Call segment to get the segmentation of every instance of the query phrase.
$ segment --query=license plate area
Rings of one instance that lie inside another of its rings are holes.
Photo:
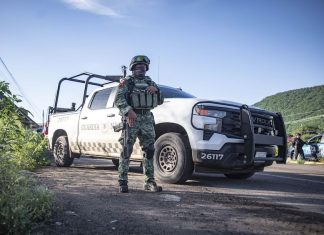
[[[267,156],[267,152],[256,152],[255,156],[255,160],[258,161],[265,161]]]
[[[214,153],[205,152],[201,152],[200,155],[200,159],[203,160],[221,161],[224,157],[224,154]]]

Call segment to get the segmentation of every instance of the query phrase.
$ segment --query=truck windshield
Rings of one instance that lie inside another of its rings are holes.
[[[190,94],[185,92],[180,89],[170,87],[161,85],[159,85],[159,87],[163,94],[164,98],[196,98],[196,97]]]

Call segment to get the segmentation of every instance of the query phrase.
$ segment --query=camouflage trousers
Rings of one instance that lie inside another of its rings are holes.
[[[130,156],[133,148],[132,148],[137,138],[139,138],[140,145],[144,154],[143,155],[143,170],[145,177],[145,183],[149,180],[154,180],[154,171],[153,160],[152,151],[154,152],[155,133],[154,126],[154,119],[152,114],[153,113],[149,112],[145,114],[137,114],[137,118],[133,127],[129,127],[128,136],[128,143],[131,147]],[[125,159],[122,152],[119,159],[119,165],[118,169],[119,175],[119,181],[123,180],[124,181],[128,181],[129,162],[129,158]],[[121,136],[119,140],[120,144],[123,145],[123,139],[125,132],[123,131]],[[146,153],[149,148],[151,151],[149,155]]]

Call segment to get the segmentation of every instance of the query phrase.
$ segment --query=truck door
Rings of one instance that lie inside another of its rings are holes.
[[[319,150],[318,157],[323,158],[324,156],[324,134],[322,134],[322,137],[320,143],[318,144]]]
[[[109,146],[106,149],[106,154],[107,154],[112,157],[119,158],[122,147],[118,141],[120,137],[122,132],[114,132],[113,127],[114,126],[121,122],[122,117],[119,114],[119,110],[114,104],[115,97],[117,92],[117,88],[118,87],[114,88],[110,95],[107,105],[107,127],[105,137],[105,144]],[[142,152],[139,143],[138,139],[137,139],[133,147],[133,151],[131,157],[131,159],[142,159]]]
[[[78,142],[81,149],[82,154],[90,155],[101,156],[119,155],[120,152],[118,144],[118,133],[114,132],[112,127],[113,123],[118,123],[120,119],[117,108],[107,107],[112,106],[113,102],[111,99],[114,97],[111,95],[114,90],[115,92],[117,88],[111,87],[98,91],[94,93],[90,101],[84,106],[80,116],[79,129],[79,135]],[[112,140],[114,135],[117,139],[114,144]]]

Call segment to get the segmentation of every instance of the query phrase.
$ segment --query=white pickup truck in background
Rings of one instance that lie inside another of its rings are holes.
[[[281,113],[274,113],[254,107],[226,101],[198,99],[180,89],[159,85],[165,99],[164,104],[159,106],[152,111],[154,115],[156,136],[154,161],[156,178],[161,181],[169,183],[181,183],[185,181],[192,175],[193,171],[200,172],[216,172],[221,173],[230,178],[245,179],[275,162],[280,163],[286,163],[287,144],[285,129]],[[113,127],[122,121],[119,111],[114,105],[115,96],[121,76],[104,76],[87,73],[83,73],[69,78],[60,79],[54,105],[49,110],[48,136],[50,148],[53,152],[57,166],[68,167],[73,163],[73,159],[83,155],[111,159],[116,166],[123,146],[117,141],[121,134],[113,131]],[[85,83],[82,102],[79,108],[75,109],[75,104],[70,108],[57,107],[62,83],[67,82]],[[142,151],[137,141],[130,160],[137,161],[142,161]],[[88,85],[99,87],[87,95]],[[103,83],[91,82],[93,78],[100,79]]]

